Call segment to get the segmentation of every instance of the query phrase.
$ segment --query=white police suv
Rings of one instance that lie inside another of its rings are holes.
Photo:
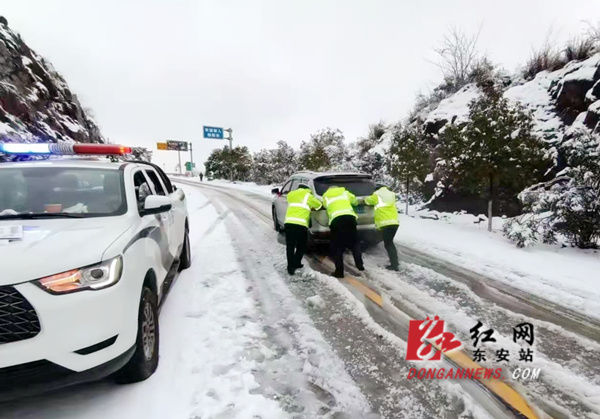
[[[9,162],[0,163],[0,401],[98,378],[114,373],[120,382],[133,382],[147,379],[157,368],[159,341],[158,310],[177,271],[190,266],[190,253],[186,201],[183,191],[176,189],[162,170],[150,163],[92,158],[77,155],[129,154],[128,147],[98,144],[0,144],[0,155],[12,155]],[[76,156],[22,161],[29,154],[72,154]]]

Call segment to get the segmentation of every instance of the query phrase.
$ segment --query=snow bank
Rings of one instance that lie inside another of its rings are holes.
[[[470,215],[441,214],[440,220],[421,219],[401,215],[400,228],[396,237],[398,243],[423,251],[496,280],[504,282],[530,293],[538,295],[555,303],[596,318],[600,318],[600,289],[596,272],[600,272],[600,253],[596,251],[543,245],[522,249],[517,248],[497,230],[491,233],[487,232],[485,222],[474,224],[477,217]],[[503,220],[494,218],[495,227],[500,228]]]

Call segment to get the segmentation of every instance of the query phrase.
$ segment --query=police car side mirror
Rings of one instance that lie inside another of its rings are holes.
[[[171,199],[166,196],[155,195],[151,195],[145,198],[144,204],[144,208],[140,211],[140,215],[142,216],[161,213],[169,211],[172,207]]]
[[[273,194],[279,195],[280,193],[280,192],[279,188],[273,188],[271,191],[272,195]]]

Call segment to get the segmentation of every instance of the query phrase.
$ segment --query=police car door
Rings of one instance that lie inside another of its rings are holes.
[[[280,192],[280,196],[277,199],[276,212],[277,210],[277,218],[282,225],[283,225],[285,218],[287,210],[287,195],[290,190],[292,180],[285,183]]]
[[[144,171],[155,194],[165,196],[171,197],[172,203],[171,210],[160,214],[166,232],[168,236],[169,244],[169,252],[172,257],[179,257],[180,246],[183,244],[184,230],[184,226],[183,201],[176,199],[169,194],[165,186],[155,171],[151,168],[146,168]]]
[[[148,215],[141,217],[141,224],[139,231],[145,231],[147,236],[153,238],[153,240],[158,246],[158,254],[151,254],[156,247],[152,246],[146,249],[147,252],[157,259],[156,266],[165,270],[157,276],[161,279],[170,267],[173,259],[169,246],[169,225],[166,219],[165,212],[160,214]],[[148,177],[144,174],[143,169],[139,168],[134,170],[133,175],[133,180],[138,210],[140,213],[144,206],[145,200],[147,196],[155,194]]]

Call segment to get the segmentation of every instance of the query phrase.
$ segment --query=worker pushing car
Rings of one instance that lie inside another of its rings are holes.
[[[285,225],[286,244],[287,270],[290,275],[294,274],[296,269],[302,268],[301,262],[307,246],[308,230],[311,210],[319,210],[322,206],[321,202],[311,193],[310,188],[304,184],[300,184],[297,189],[292,191],[287,194],[287,200],[288,204],[284,223]]]
[[[375,216],[374,217],[376,227],[383,235],[384,246],[388,254],[390,265],[386,266],[387,269],[397,271],[399,267],[397,251],[393,241],[395,235],[399,227],[398,214],[396,206],[396,194],[390,190],[385,186],[381,185],[373,194],[365,198],[363,203],[374,207]]]
[[[343,187],[335,186],[331,186],[323,195],[323,204],[327,211],[331,233],[331,255],[335,264],[335,270],[332,275],[339,278],[344,276],[343,255],[345,248],[351,248],[356,266],[361,272],[364,268],[357,231],[357,215],[352,206],[358,206],[358,201],[355,195],[350,192]]]

